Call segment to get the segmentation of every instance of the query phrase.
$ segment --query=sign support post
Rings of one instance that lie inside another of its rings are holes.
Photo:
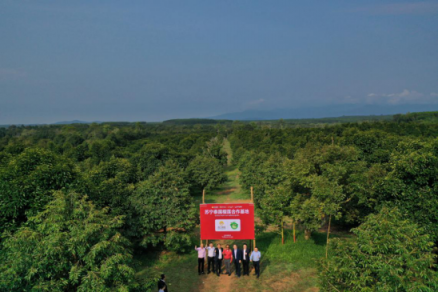
[[[254,196],[253,187],[252,185],[250,189],[251,191],[251,201],[254,205]],[[253,248],[257,247],[256,246],[256,244],[255,235],[254,233]]]
[[[205,204],[205,189],[203,189],[202,198],[202,203]],[[202,244],[202,238],[200,238],[200,244]]]

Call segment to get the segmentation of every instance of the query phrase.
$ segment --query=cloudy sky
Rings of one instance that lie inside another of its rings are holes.
[[[366,104],[419,104],[438,103],[438,1],[292,1],[288,0],[262,1],[255,0],[177,1],[30,1],[2,0],[0,4],[0,124],[17,123],[50,123],[64,120],[109,121],[154,121],[172,118],[203,117],[249,109],[295,108],[305,106],[349,103]]]

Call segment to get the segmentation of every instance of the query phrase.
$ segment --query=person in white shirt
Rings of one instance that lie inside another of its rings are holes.
[[[213,245],[213,243],[209,243],[211,244],[206,248],[208,252],[208,266],[207,271],[208,269],[208,275],[210,272],[210,267],[212,267],[212,272],[215,273],[215,249]]]
[[[215,250],[215,256],[216,268],[216,272],[217,276],[220,276],[221,272],[222,261],[223,257],[223,248],[221,248],[221,244],[217,244],[217,248]]]

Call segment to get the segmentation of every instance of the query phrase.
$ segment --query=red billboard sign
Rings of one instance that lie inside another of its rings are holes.
[[[224,239],[229,239],[246,240],[255,238],[254,229],[254,205],[249,203],[244,203],[238,204],[200,204],[201,234],[201,239],[205,240],[217,239],[215,240]]]

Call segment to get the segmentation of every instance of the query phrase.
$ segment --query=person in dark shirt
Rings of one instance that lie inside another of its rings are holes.
[[[233,248],[232,255],[235,266],[236,274],[237,277],[240,277],[241,275],[240,271],[241,269],[242,255],[242,251],[239,249],[238,249],[237,245],[234,245]]]
[[[242,254],[242,261],[243,271],[243,275],[248,275],[249,277],[249,268],[250,256],[250,252],[246,244],[243,245]]]
[[[165,282],[165,274],[161,274],[161,277],[159,281],[158,282],[158,287],[159,291],[161,288],[164,292],[168,292],[167,286]]]
[[[215,256],[216,270],[217,276],[220,276],[221,273],[222,261],[224,257],[223,253],[223,249],[221,246],[221,244],[217,244],[217,247],[215,251]]]

